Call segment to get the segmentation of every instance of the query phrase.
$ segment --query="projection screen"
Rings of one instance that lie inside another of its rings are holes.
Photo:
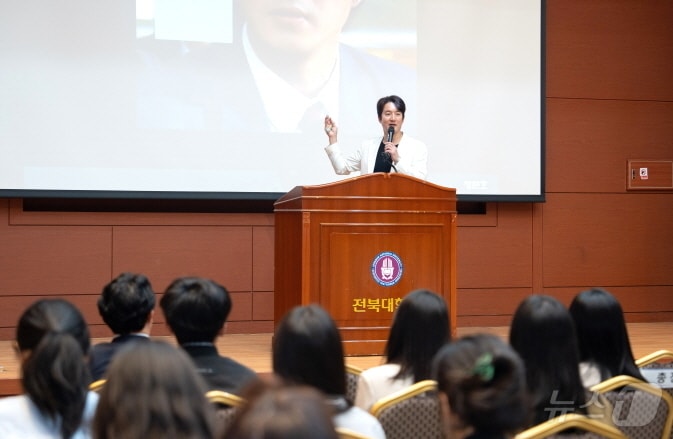
[[[428,144],[428,182],[456,188],[460,201],[544,201],[543,1],[539,0],[142,0],[6,0],[0,4],[0,196],[101,196],[129,197],[276,198],[296,186],[328,183],[357,175],[336,176],[324,150],[328,143],[320,118],[327,114],[337,121],[340,143],[346,152],[355,151],[364,139],[383,136],[375,108],[378,97],[398,94],[407,104],[403,132]],[[312,107],[317,115],[305,124],[303,110]]]

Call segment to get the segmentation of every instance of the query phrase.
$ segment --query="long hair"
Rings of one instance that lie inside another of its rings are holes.
[[[527,426],[529,421],[529,404],[527,396],[524,365],[517,353],[506,343],[497,336],[488,334],[476,334],[465,336],[444,346],[437,354],[433,362],[433,378],[438,382],[438,390],[447,396],[451,413],[457,416],[459,428],[472,427],[476,432],[494,435],[513,434]]]
[[[149,342],[151,343],[132,344],[118,353],[112,361],[107,373],[107,380],[100,393],[100,397],[93,423],[93,434],[98,439],[114,439],[118,438],[131,439],[203,439],[215,437],[214,408],[205,396],[206,388],[193,363],[187,355],[175,347],[163,342]]]
[[[616,298],[606,290],[598,288],[593,288],[579,293],[573,300],[569,308],[577,333],[580,357],[580,361],[593,363],[599,370],[603,380],[620,375],[628,375],[644,381],[645,380],[635,363],[630,343],[622,307]]]
[[[403,299],[395,313],[384,353],[387,363],[400,364],[400,370],[395,378],[401,378],[412,376],[415,382],[430,378],[432,360],[437,351],[450,339],[449,318],[447,305],[442,297],[428,290],[421,289],[411,292]]]
[[[91,380],[85,357],[90,347],[90,339],[88,327],[82,315],[74,305],[62,299],[44,299],[36,302],[26,309],[20,318],[17,326],[16,339],[20,352],[29,354],[22,363],[22,381],[25,392],[37,407],[42,415],[54,421],[60,428],[61,437],[65,439],[70,438],[80,427],[88,393],[88,386]]]
[[[534,423],[539,423],[567,412],[578,412],[586,415],[586,395],[579,373],[579,357],[574,324],[567,309],[555,298],[543,295],[532,295],[522,301],[514,314],[510,330],[510,344],[516,350],[523,360],[526,368],[527,387],[532,399],[535,415]]]
[[[309,305],[292,308],[284,317],[277,328],[273,341],[272,358],[274,372],[280,377],[289,383],[297,385],[309,385],[317,388],[328,395],[343,396],[346,392],[346,376],[343,347],[341,337],[335,323],[327,311],[318,305]]]

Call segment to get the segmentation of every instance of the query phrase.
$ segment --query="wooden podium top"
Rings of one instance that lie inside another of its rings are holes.
[[[456,198],[455,189],[443,187],[411,176],[395,173],[373,173],[327,184],[310,186],[297,186],[275,202],[274,206],[276,211],[346,210],[351,211],[365,210],[386,211],[409,211],[456,212]]]

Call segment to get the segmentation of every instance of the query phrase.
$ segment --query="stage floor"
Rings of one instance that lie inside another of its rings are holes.
[[[271,372],[271,345],[272,333],[262,334],[226,334],[218,339],[217,346],[221,354],[235,359],[262,374]],[[673,322],[659,322],[657,323],[634,323],[628,324],[628,329],[633,351],[636,359],[660,349],[673,350]],[[20,374],[18,360],[12,346],[13,341],[0,341],[0,396],[15,394],[20,392]],[[509,327],[466,327],[458,329],[458,336],[469,334],[483,332],[495,334],[507,339]],[[383,359],[379,356],[351,356],[346,358],[347,363],[364,369],[381,364]],[[173,337],[154,337],[154,339],[166,341],[175,345]],[[108,339],[92,339],[94,344]]]

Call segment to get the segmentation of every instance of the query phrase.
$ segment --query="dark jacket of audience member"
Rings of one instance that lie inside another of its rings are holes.
[[[573,300],[569,308],[577,333],[582,371],[585,371],[582,376],[585,387],[590,387],[609,378],[620,375],[628,375],[641,380],[645,380],[636,364],[633,355],[622,308],[617,299],[607,291],[599,288],[593,288],[579,293]]]
[[[236,394],[246,385],[258,378],[253,370],[230,358],[219,355],[215,342],[216,338],[224,333],[224,326],[232,308],[232,302],[227,289],[211,280],[197,277],[182,277],[172,282],[161,299],[160,304],[168,325],[182,348],[189,354],[196,366],[198,371],[206,381],[210,389],[221,390]]]
[[[141,274],[127,273],[122,273],[104,287],[97,303],[99,313],[103,320],[116,336],[109,342],[97,344],[92,348],[89,361],[92,377],[95,381],[103,378],[109,364],[116,353],[122,348],[131,343],[148,341],[153,319],[153,312],[155,305],[155,294],[147,277]]]
[[[506,343],[497,336],[488,334],[467,335],[445,346],[437,353],[433,363],[433,377],[437,381],[443,416],[445,437],[460,438],[504,439],[510,437],[528,425],[531,413],[527,395],[524,365],[517,353]]]
[[[216,436],[214,407],[205,396],[206,386],[186,354],[177,348],[162,342],[151,342],[143,344],[134,344],[127,347],[114,358],[108,371],[107,380],[100,393],[100,399],[94,420],[93,430],[95,439],[164,439],[210,439]]]

